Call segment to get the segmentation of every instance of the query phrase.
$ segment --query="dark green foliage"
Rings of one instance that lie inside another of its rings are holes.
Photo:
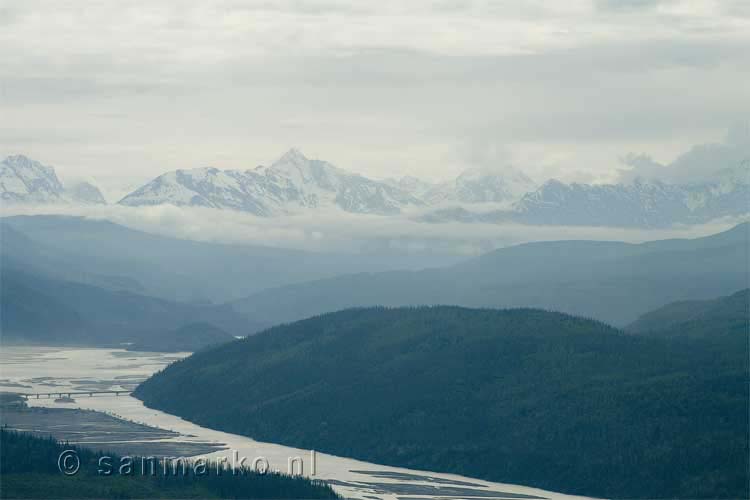
[[[222,475],[211,474],[196,476],[187,468],[188,474],[182,475],[181,470],[165,474],[163,465],[154,466],[155,475],[142,474],[102,476],[98,474],[100,454],[82,448],[60,443],[51,438],[44,439],[21,433],[0,429],[0,498],[268,498],[338,498],[329,486],[302,478],[274,474],[260,475],[249,472],[235,475],[225,471]],[[80,471],[74,476],[65,476],[58,469],[57,461],[61,451],[74,449],[81,462]],[[120,464],[120,457],[109,454],[112,464]],[[140,458],[135,457],[133,463],[140,464]]]
[[[629,333],[640,334],[658,337],[677,338],[699,338],[718,342],[737,341],[747,342],[749,308],[750,310],[750,289],[744,289],[730,296],[704,301],[687,301],[672,303],[642,316],[626,328]]]
[[[277,327],[252,337],[198,353],[165,369],[141,385],[135,392],[147,405],[174,413],[202,425],[257,438],[382,463],[454,473],[593,496],[629,498],[744,498],[748,496],[748,343],[707,344],[698,340],[649,338],[629,335],[598,322],[539,310],[474,310],[455,307],[351,309]]]

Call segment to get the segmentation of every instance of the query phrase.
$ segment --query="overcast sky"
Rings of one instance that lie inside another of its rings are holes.
[[[63,178],[93,178],[112,198],[168,170],[211,165],[222,168],[248,168],[269,163],[293,145],[309,155],[376,178],[406,174],[436,179],[452,177],[466,167],[516,165],[538,181],[550,177],[581,181],[613,181],[626,163],[647,168],[667,164],[695,144],[726,142],[727,129],[750,118],[750,4],[746,1],[671,1],[641,0],[484,2],[468,1],[409,2],[293,1],[110,2],[7,0],[0,2],[0,155],[21,153],[56,167]]]

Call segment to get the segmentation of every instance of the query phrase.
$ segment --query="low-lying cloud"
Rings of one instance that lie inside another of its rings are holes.
[[[321,212],[265,218],[237,211],[195,207],[179,207],[168,205],[145,207],[109,206],[76,207],[70,206],[4,207],[4,215],[61,214],[107,220],[141,231],[179,238],[210,242],[290,248],[322,252],[340,252],[369,254],[418,255],[437,257],[470,257],[501,247],[533,241],[584,239],[625,241],[634,243],[665,238],[689,238],[709,235],[729,228],[742,220],[729,218],[701,225],[679,226],[667,229],[641,229],[574,226],[536,226],[517,224],[422,223],[414,220],[408,215],[390,217],[352,214],[338,211]]]

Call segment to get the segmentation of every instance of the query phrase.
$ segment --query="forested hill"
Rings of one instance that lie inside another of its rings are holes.
[[[454,307],[351,309],[279,326],[258,335],[201,352],[172,365],[140,386],[135,394],[147,404],[207,426],[260,439],[382,463],[449,472],[589,496],[628,498],[744,498],[748,496],[748,352],[731,345],[708,348],[699,340],[650,338],[628,334],[598,322],[540,310],[482,310]]]
[[[692,337],[709,339],[730,336],[736,340],[748,341],[748,318],[750,306],[750,289],[744,289],[729,296],[703,301],[683,301],[670,304],[644,315],[626,328],[628,332],[653,336],[690,338]]]

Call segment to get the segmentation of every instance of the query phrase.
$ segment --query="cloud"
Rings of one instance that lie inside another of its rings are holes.
[[[750,91],[745,83],[750,66],[745,50],[750,42],[750,19],[711,1],[660,3],[654,8],[638,7],[612,16],[587,1],[555,2],[383,2],[353,5],[342,1],[240,1],[91,3],[84,9],[65,2],[30,0],[12,3],[0,13],[0,154],[22,153],[78,175],[95,177],[112,196],[169,170],[210,165],[227,168],[250,167],[271,160],[294,144],[307,153],[373,177],[412,175],[442,179],[455,176],[459,169],[497,160],[473,153],[467,144],[509,155],[516,165],[534,164],[534,176],[601,180],[615,174],[617,157],[628,151],[641,151],[655,158],[666,157],[715,133],[750,110]]]
[[[3,207],[3,215],[56,213],[108,220],[138,230],[192,240],[300,249],[309,251],[326,252],[423,256],[426,264],[441,261],[430,259],[437,257],[470,257],[502,247],[532,241],[584,239],[625,241],[634,243],[664,238],[705,236],[730,228],[740,220],[720,220],[707,224],[666,229],[644,229],[554,226],[532,226],[517,224],[503,224],[421,223],[411,219],[410,215],[387,217],[351,214],[338,211],[269,218],[258,217],[241,212],[193,207],[179,207],[168,205],[148,207],[109,206],[75,207],[71,206],[59,207]]]
[[[661,164],[646,154],[630,154],[622,160],[629,168],[620,170],[620,182],[631,182],[637,179],[656,179],[672,183],[685,184],[715,179],[718,171],[725,169],[737,169],[744,162],[750,162],[750,122],[734,124],[728,131],[723,142],[697,145],[680,155],[675,160],[668,164]]]

